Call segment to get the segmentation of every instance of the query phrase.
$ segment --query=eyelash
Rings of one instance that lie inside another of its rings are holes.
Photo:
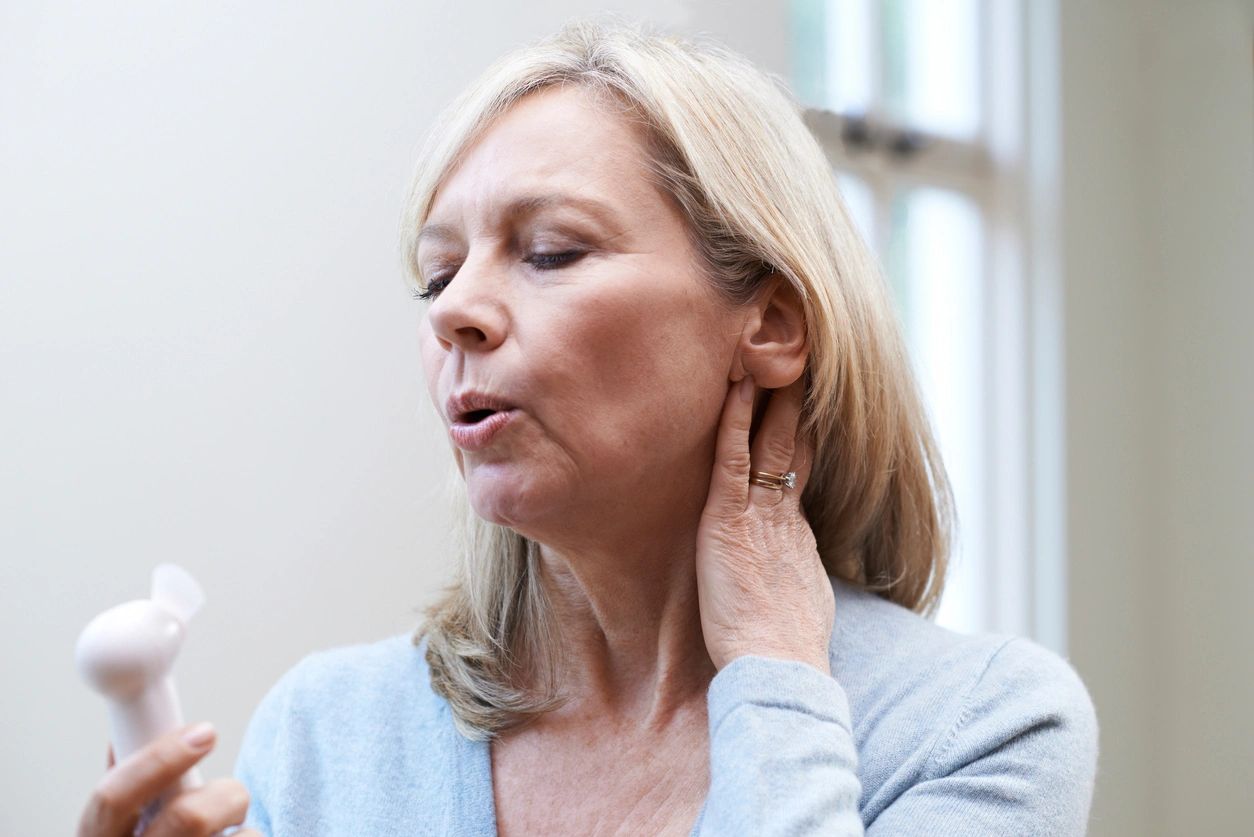
[[[535,253],[522,260],[537,269],[544,270],[558,269],[572,263],[584,255],[584,251],[571,250],[553,254]],[[457,271],[455,270],[446,277],[434,277],[423,290],[414,294],[416,299],[425,300],[431,300],[438,296],[452,280]]]

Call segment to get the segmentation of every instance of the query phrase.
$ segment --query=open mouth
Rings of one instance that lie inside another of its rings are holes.
[[[490,409],[477,409],[461,414],[457,420],[459,423],[471,425],[477,424],[495,414],[498,411]]]
[[[449,427],[449,432],[452,442],[463,451],[476,451],[486,449],[504,428],[511,424],[519,415],[519,410],[512,408],[497,409],[482,407],[459,413]]]
[[[488,429],[501,425],[517,412],[511,402],[499,395],[471,390],[466,390],[449,397],[444,413],[449,417],[449,429],[458,429],[462,432],[475,431],[477,435],[483,435]]]

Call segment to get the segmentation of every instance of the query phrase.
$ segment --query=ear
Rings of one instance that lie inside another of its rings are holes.
[[[757,386],[766,389],[779,389],[799,379],[804,372],[808,356],[805,315],[801,299],[790,283],[780,274],[771,275],[754,301],[747,306],[747,316],[736,350],[732,379],[737,380],[751,373]]]

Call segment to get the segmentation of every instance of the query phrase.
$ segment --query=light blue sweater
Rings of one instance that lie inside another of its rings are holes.
[[[738,657],[716,674],[708,691],[711,784],[692,835],[1076,835],[1085,833],[1097,766],[1098,724],[1089,693],[1068,661],[1028,639],[1006,635],[964,635],[942,628],[906,609],[832,579],[837,604],[830,648],[831,676],[801,662],[757,656]],[[328,835],[495,835],[496,825],[488,743],[468,741],[455,730],[447,702],[431,690],[424,652],[403,635],[373,643],[313,653],[284,675],[264,698],[249,724],[235,772],[253,796],[247,823],[274,837]]]

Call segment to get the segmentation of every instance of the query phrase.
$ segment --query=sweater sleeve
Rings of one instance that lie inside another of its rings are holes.
[[[736,658],[714,676],[707,695],[710,739],[710,788],[698,832],[702,835],[863,835],[859,812],[860,784],[857,774],[857,758],[847,696],[836,679],[801,661],[749,655]]]
[[[860,812],[859,763],[847,695],[836,679],[802,662],[749,655],[735,659],[716,675],[708,691],[711,785],[698,833],[704,835],[868,835],[872,837],[949,834],[980,835],[1084,835],[1096,772],[1097,724],[1092,701],[1075,671],[1061,657],[1021,636],[1000,646],[963,695],[948,729],[942,730],[917,779],[864,828]],[[935,717],[918,717],[921,725],[934,721]]]

